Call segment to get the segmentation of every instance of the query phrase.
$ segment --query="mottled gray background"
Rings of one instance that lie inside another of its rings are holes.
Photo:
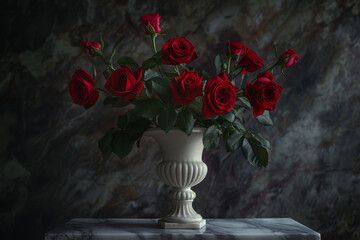
[[[83,68],[91,72],[91,63],[102,64],[98,59],[90,58],[83,46],[83,40],[95,40],[102,31],[107,47],[104,54],[109,54],[111,44],[122,35],[127,35],[118,52],[122,55],[129,55],[141,62],[153,53],[149,37],[144,34],[139,18],[142,14],[157,12],[162,16],[163,31],[167,34],[160,37],[158,47],[170,37],[186,35],[194,44],[200,58],[193,62],[197,69],[204,69],[214,74],[212,60],[218,52],[224,60],[226,40],[242,41],[259,54],[268,67],[274,59],[273,49],[275,42],[281,52],[292,46],[300,55],[299,63],[287,71],[288,79],[277,78],[283,90],[277,109],[271,113],[275,127],[260,127],[252,120],[248,122],[248,128],[256,128],[272,141],[271,161],[266,170],[253,168],[239,153],[227,154],[223,145],[213,151],[204,153],[204,160],[210,169],[205,180],[193,189],[198,193],[194,206],[205,218],[262,217],[290,217],[320,232],[323,239],[360,239],[360,79],[359,69],[360,47],[360,1],[226,1],[222,0],[177,2],[173,1],[67,1],[57,0],[2,1],[1,27],[0,138],[0,239],[43,239],[43,233],[74,217],[159,217],[165,213],[168,188],[160,182],[154,171],[156,164],[161,158],[158,147],[152,139],[145,138],[141,149],[136,149],[123,161],[114,156],[104,162],[96,142],[108,128],[114,125],[119,110],[103,107],[101,102],[87,111],[73,104],[66,86],[76,68]],[[98,74],[98,86],[104,84],[103,76]]]

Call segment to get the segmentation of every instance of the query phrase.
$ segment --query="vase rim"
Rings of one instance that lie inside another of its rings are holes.
[[[206,130],[206,128],[200,127],[194,127],[192,131],[194,133],[202,132]],[[156,128],[151,128],[145,131],[148,132],[152,132],[161,131],[165,132],[164,130],[158,127]],[[176,127],[170,130],[169,129],[169,133],[171,131],[178,131],[185,132],[180,129],[181,128]]]

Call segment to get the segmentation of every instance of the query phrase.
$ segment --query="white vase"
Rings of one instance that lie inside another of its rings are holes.
[[[196,196],[195,192],[190,189],[201,182],[205,177],[207,173],[207,165],[202,162],[203,143],[202,140],[204,130],[201,128],[194,128],[191,135],[187,136],[185,132],[175,128],[166,133],[161,129],[151,129],[145,132],[143,136],[148,136],[153,138],[158,142],[164,160],[157,166],[157,173],[163,182],[175,188],[169,195],[171,202],[171,209],[169,213],[158,222],[161,227],[166,228],[191,229],[196,229],[204,227],[207,222],[193,208],[192,203]]]

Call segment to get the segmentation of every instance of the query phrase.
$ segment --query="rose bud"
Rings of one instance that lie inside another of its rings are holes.
[[[84,107],[86,110],[95,104],[99,96],[99,92],[93,88],[95,84],[91,75],[84,70],[80,69],[73,74],[72,79],[69,83],[68,86],[69,91],[71,96],[74,103]]]
[[[130,100],[138,97],[145,83],[141,80],[143,73],[143,69],[142,67],[138,70],[134,72],[128,66],[124,66],[112,72],[104,87],[111,93],[116,96],[121,100]]]
[[[222,114],[229,111],[234,107],[236,100],[236,95],[238,88],[231,83],[226,74],[223,72],[217,76],[208,80],[205,87],[205,91],[203,99],[203,116],[206,117]]]
[[[189,63],[196,59],[197,57],[197,53],[196,55],[195,49],[191,41],[184,37],[180,37],[182,38],[173,38],[171,39],[163,45],[163,47],[161,51],[163,60],[164,60],[163,64],[166,65],[177,65],[183,63]]]
[[[96,51],[101,49],[101,47],[100,43],[96,42],[93,42],[85,41],[85,46],[88,50],[90,55],[93,56],[95,56]]]
[[[297,63],[297,61],[299,57],[297,53],[292,49],[287,49],[280,57],[281,59],[285,59],[284,60],[285,65],[283,65],[287,68],[292,66]]]
[[[250,72],[254,72],[258,70],[265,65],[263,65],[263,61],[260,57],[259,58],[255,52],[249,49],[247,49],[245,54],[241,60],[240,59],[239,65],[242,66],[245,71]]]
[[[147,34],[159,33],[161,30],[159,26],[160,22],[160,20],[161,16],[157,14],[144,14],[146,15],[141,15],[143,16],[139,19],[143,22],[146,33]]]
[[[246,52],[247,46],[244,46],[242,43],[234,41],[229,41],[227,44],[228,49],[228,53],[230,53],[232,55],[244,55]]]
[[[265,110],[274,110],[278,101],[280,97],[281,91],[281,86],[277,83],[273,81],[274,77],[272,73],[266,71],[259,74],[255,83],[249,82],[245,89],[245,95],[249,100],[253,108],[253,113],[255,117],[263,114]]]
[[[203,95],[202,94],[203,85],[202,81],[202,77],[199,77],[197,73],[186,70],[182,73],[182,74],[175,79],[175,78],[172,79],[170,84],[170,88],[172,93],[173,99],[173,104],[176,105],[187,105],[191,104],[191,103],[195,97]]]

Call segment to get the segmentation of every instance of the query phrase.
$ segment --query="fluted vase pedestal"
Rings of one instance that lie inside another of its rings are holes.
[[[173,187],[173,191],[168,195],[171,202],[171,211],[157,222],[163,228],[190,229],[198,229],[203,227],[207,224],[204,218],[193,209],[192,203],[197,194],[190,188],[201,182],[205,177],[207,173],[207,166],[202,160],[203,145],[202,138],[204,129],[198,128],[194,128],[192,134],[188,137],[185,132],[178,129],[171,130],[167,133],[160,129],[151,129],[145,132],[143,136],[148,136],[154,138],[159,144],[163,156],[163,160],[157,167],[157,173],[163,182]]]

